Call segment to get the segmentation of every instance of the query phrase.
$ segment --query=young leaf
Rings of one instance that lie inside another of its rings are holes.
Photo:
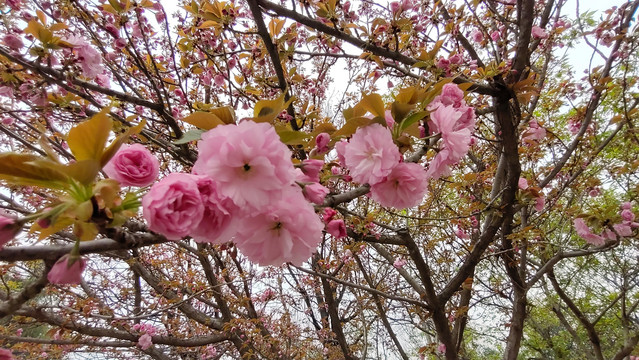
[[[100,161],[102,157],[106,143],[113,125],[112,120],[108,117],[109,107],[103,109],[90,119],[79,124],[70,130],[67,138],[67,142],[72,153],[78,161],[91,159]]]
[[[192,141],[195,141],[200,140],[202,135],[205,131],[200,129],[193,129],[184,133],[182,137],[180,139],[173,141],[174,144],[179,145],[188,143]]]
[[[372,119],[364,117],[356,117],[348,120],[344,126],[332,134],[332,139],[337,139],[340,137],[347,137],[355,133],[358,128],[361,127],[366,126],[372,123],[373,121]]]
[[[212,129],[219,125],[223,125],[226,123],[215,114],[211,112],[195,112],[183,118],[183,122],[184,121],[199,128],[199,129],[208,130]]]
[[[55,168],[63,166],[50,160],[46,160],[37,156],[28,154],[4,153],[0,155],[0,179],[16,185],[32,185],[50,188],[61,189],[66,188],[68,176],[63,172]]]

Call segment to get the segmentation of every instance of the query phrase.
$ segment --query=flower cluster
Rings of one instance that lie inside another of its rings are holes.
[[[152,340],[152,336],[156,335],[156,329],[154,326],[147,324],[138,324],[133,325],[132,330],[139,332],[144,334],[139,337],[137,346],[143,350],[147,350],[153,344]]]
[[[463,92],[456,84],[447,84],[443,86],[441,94],[434,98],[427,108],[430,112],[429,128],[432,134],[440,134],[442,141],[440,150],[425,170],[420,164],[402,162],[402,156],[389,130],[396,123],[388,110],[385,117],[388,128],[377,123],[358,129],[348,142],[343,140],[335,145],[340,164],[349,170],[353,180],[359,183],[368,183],[371,187],[371,197],[383,206],[402,208],[413,207],[420,204],[427,191],[427,179],[436,179],[449,172],[449,167],[459,161],[469,150],[475,123],[474,109],[466,105]]]
[[[433,159],[428,169],[428,177],[436,179],[444,175],[449,173],[450,166],[456,163],[468,152],[471,142],[471,138],[475,125],[475,116],[474,109],[466,104],[463,98],[463,91],[455,84],[448,83],[443,86],[442,93],[435,98],[429,105],[427,109],[431,111],[429,124],[429,128],[431,135],[439,133],[443,143],[441,149]]]
[[[625,237],[633,236],[633,228],[639,228],[639,223],[634,221],[635,215],[632,211],[632,206],[630,202],[626,202],[621,205],[620,217],[621,215],[621,222],[612,225],[612,228],[606,228],[599,234],[594,234],[583,218],[577,218],[573,220],[574,227],[578,235],[589,243],[598,246],[604,245],[606,240],[617,240],[618,236]]]
[[[193,168],[193,174],[173,173],[156,183],[142,199],[143,214],[151,230],[161,233],[171,240],[177,240],[190,234],[197,242],[223,243],[232,240],[249,259],[261,265],[279,265],[285,262],[300,263],[308,259],[321,240],[323,225],[305,196],[315,202],[321,202],[326,194],[315,186],[321,164],[310,162],[303,164],[301,171],[296,170],[291,160],[291,152],[280,140],[276,132],[269,124],[245,121],[235,125],[223,125],[206,132],[198,144],[199,156]]]
[[[420,203],[427,190],[427,180],[425,168],[417,164],[402,163],[400,151],[393,141],[392,136],[388,128],[376,123],[357,130],[349,142],[341,142],[335,145],[341,161],[350,172],[354,181],[371,185],[371,197],[383,206],[402,208],[415,206]]]

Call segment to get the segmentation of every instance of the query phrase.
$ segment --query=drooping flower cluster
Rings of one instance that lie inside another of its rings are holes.
[[[630,202],[626,202],[621,205],[620,217],[621,215],[621,222],[612,225],[612,229],[608,228],[604,228],[600,235],[593,233],[592,231],[583,218],[577,218],[573,220],[574,227],[578,235],[589,243],[598,246],[604,245],[606,240],[617,240],[618,236],[624,237],[633,236],[633,228],[639,228],[639,223],[634,221],[635,215],[632,211],[632,206]]]
[[[455,84],[448,83],[443,86],[442,93],[435,98],[429,105],[427,109],[431,111],[429,124],[429,128],[431,135],[440,133],[442,140],[442,146],[440,150],[433,159],[428,169],[428,177],[436,179],[444,175],[449,173],[450,166],[458,162],[469,150],[471,139],[475,124],[475,118],[474,109],[466,104],[463,98],[463,91]]]
[[[443,86],[441,94],[434,98],[427,108],[430,112],[429,128],[432,134],[441,134],[442,144],[440,150],[432,160],[427,170],[417,164],[403,163],[401,154],[389,130],[396,125],[390,110],[385,112],[385,119],[388,128],[376,123],[358,129],[349,141],[342,140],[334,145],[340,165],[349,170],[353,181],[371,185],[371,197],[383,206],[402,208],[412,207],[418,205],[427,191],[427,180],[431,178],[436,179],[449,172],[449,167],[459,161],[469,150],[475,123],[474,109],[466,105],[463,92],[456,84],[447,84]]]
[[[132,330],[138,332],[143,333],[138,340],[138,345],[142,350],[146,350],[153,345],[152,338],[156,333],[157,329],[153,326],[148,324],[141,324],[139,323],[132,326]]]
[[[371,197],[383,206],[402,208],[415,206],[420,203],[427,190],[426,171],[421,165],[400,163],[401,155],[398,148],[393,141],[390,131],[381,125],[376,123],[357,130],[349,142],[336,143],[336,147],[340,161],[349,171],[354,181],[371,185]]]
[[[190,234],[197,242],[222,243],[231,240],[251,260],[261,265],[279,265],[285,262],[300,263],[309,258],[321,240],[323,225],[300,187],[304,187],[311,201],[321,202],[325,193],[315,187],[321,165],[316,162],[306,162],[299,171],[295,169],[291,160],[291,152],[280,140],[276,132],[269,124],[244,121],[237,125],[221,125],[205,133],[198,144],[199,156],[193,168],[193,174],[175,173],[169,175],[154,185],[142,200],[143,212],[151,230],[161,233],[171,240],[177,240]],[[304,179],[304,183],[299,182],[300,177]]]

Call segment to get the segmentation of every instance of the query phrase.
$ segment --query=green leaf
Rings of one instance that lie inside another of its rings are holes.
[[[87,185],[91,184],[95,179],[102,167],[100,162],[92,159],[88,159],[69,164],[65,167],[65,173],[82,184]]]
[[[78,161],[91,159],[100,161],[113,124],[112,120],[107,115],[110,109],[106,107],[90,119],[79,124],[70,130],[67,138],[67,142],[72,153]]]
[[[212,129],[219,125],[223,125],[226,123],[216,115],[212,113],[208,112],[195,112],[183,118],[183,122],[184,121],[199,128],[199,129],[208,130]]]
[[[428,113],[424,111],[419,111],[421,112],[417,112],[410,115],[400,123],[400,133],[402,132],[409,127],[425,117]]]
[[[373,121],[372,119],[364,117],[356,117],[348,120],[344,126],[332,134],[332,139],[337,139],[340,137],[347,137],[355,133],[358,128],[361,127],[366,126],[372,123]]]
[[[219,107],[210,109],[209,112],[217,116],[223,123],[228,124],[234,124],[236,119],[235,113],[233,108],[229,106],[225,106],[223,107]]]
[[[378,94],[374,94],[363,95],[362,100],[356,105],[362,107],[375,116],[379,116],[383,118],[385,115],[385,108],[384,103],[382,97]]]
[[[283,94],[277,98],[272,100],[261,100],[256,103],[254,110],[254,116],[253,121],[258,122],[267,122],[272,123],[283,110],[287,108],[290,103],[295,99],[292,96],[288,101],[284,102],[285,95]]]
[[[287,145],[300,145],[304,143],[308,137],[308,134],[299,131],[289,130],[285,130],[277,132],[280,137],[281,142]]]
[[[35,155],[11,153],[4,153],[0,155],[0,178],[12,184],[25,186],[28,185],[34,185],[48,188],[63,189],[67,187],[68,180],[68,176],[63,172],[57,169],[63,165],[44,159]]]
[[[394,120],[399,123],[400,122],[407,116],[414,107],[414,105],[403,103],[393,102],[391,106],[391,113],[393,117]]]
[[[173,141],[173,144],[179,145],[188,143],[192,141],[196,141],[200,140],[202,135],[205,131],[200,129],[193,129],[188,131],[183,134],[182,138],[179,139],[175,141]]]

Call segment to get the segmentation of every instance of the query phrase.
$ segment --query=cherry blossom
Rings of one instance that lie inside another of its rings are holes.
[[[202,219],[189,233],[196,242],[223,243],[232,239],[236,232],[234,219],[239,210],[230,199],[222,196],[218,193],[216,183],[211,179],[205,176],[194,176],[204,208]]]
[[[143,334],[138,340],[138,345],[142,350],[146,350],[153,344],[151,335],[147,334]]]
[[[400,154],[397,147],[394,143],[391,135],[388,129],[379,124],[373,124],[357,130],[349,142],[344,148],[344,157],[346,166],[349,169],[354,181],[361,183],[375,184],[383,180],[399,162],[400,158]]]
[[[329,150],[328,145],[330,141],[330,135],[327,133],[321,133],[316,136],[316,148],[318,153],[324,153],[328,151]]]
[[[124,145],[103,168],[104,172],[110,177],[118,181],[122,186],[135,186],[142,187],[152,184],[157,178],[159,171],[159,163],[156,157],[146,148],[140,144],[134,144],[130,145]]]
[[[295,170],[291,161],[291,152],[280,140],[272,126],[266,123],[256,123],[252,121],[244,121],[236,125],[226,125],[218,126],[202,135],[202,139],[198,144],[199,155],[193,169],[196,173],[209,176],[216,181],[218,190],[222,196],[231,198],[237,206],[259,209],[280,199],[285,188],[292,184],[295,178]]]
[[[604,238],[599,235],[593,234],[589,227],[586,225],[585,221],[581,218],[577,218],[573,220],[573,224],[578,235],[588,242],[594,245],[599,246],[605,243]]]
[[[13,360],[16,358],[14,358],[11,350],[0,348],[0,360]]]
[[[310,184],[303,185],[302,190],[304,195],[307,200],[313,203],[318,204],[322,204],[326,196],[330,191],[325,187],[319,183],[312,183]]]
[[[172,173],[153,185],[148,193],[142,198],[143,214],[151,230],[160,233],[170,240],[178,240],[187,235],[200,224],[204,214],[204,206],[195,177],[191,174],[179,173]]]
[[[326,226],[326,231],[337,239],[345,238],[347,234],[345,224],[343,220],[341,219],[333,219],[335,220],[330,220]]]
[[[309,258],[321,240],[323,225],[313,208],[304,198],[300,191],[290,189],[283,194],[281,199],[270,204],[257,211],[247,214],[242,226],[238,226],[238,233],[234,241],[241,252],[254,262],[264,266],[269,265],[278,266],[285,262],[291,262],[298,265]]]
[[[421,165],[414,163],[399,163],[382,182],[375,184],[371,186],[371,197],[383,206],[399,208],[404,208],[413,207],[421,203],[423,198],[426,193],[428,184],[426,171]]]
[[[549,35],[548,34],[545,30],[540,27],[535,25],[535,26],[532,27],[531,34],[533,38],[538,39],[543,39],[548,38]]]
[[[73,36],[65,40],[69,43],[73,44],[74,48],[74,52],[82,70],[82,74],[86,77],[92,79],[104,71],[101,54],[91,46],[92,45],[80,36]]]
[[[15,227],[15,220],[12,218],[4,215],[0,212],[0,250],[3,246],[5,244],[14,238],[16,234],[19,229]]]

